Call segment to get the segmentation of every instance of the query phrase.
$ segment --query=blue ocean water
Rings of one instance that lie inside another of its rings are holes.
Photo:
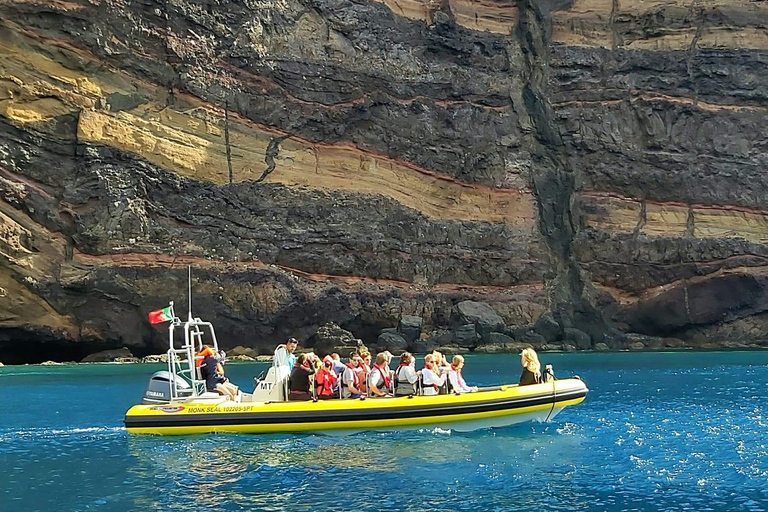
[[[760,352],[722,352],[542,354],[542,363],[554,363],[557,377],[579,374],[591,390],[584,403],[566,409],[549,424],[530,423],[503,429],[463,433],[435,430],[394,433],[367,433],[341,437],[318,435],[221,435],[174,437],[131,436],[122,429],[123,413],[140,399],[147,379],[160,365],[21,366],[0,368],[0,510],[112,511],[145,510],[580,510],[687,510],[768,511],[768,351]],[[464,375],[471,384],[489,385],[516,381],[519,375],[519,358],[511,355],[469,355]],[[228,364],[228,374],[245,388],[266,364]]]

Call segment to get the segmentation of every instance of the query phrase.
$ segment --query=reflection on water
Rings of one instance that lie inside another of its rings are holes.
[[[768,353],[728,354],[636,354],[558,355],[557,368],[562,376],[568,367],[583,377],[592,391],[583,404],[563,411],[552,424],[524,424],[502,429],[460,433],[438,429],[393,433],[366,433],[344,436],[300,435],[217,435],[176,437],[129,436],[121,426],[124,411],[140,396],[149,373],[146,368],[53,367],[53,373],[40,368],[0,369],[0,382],[5,390],[0,418],[0,465],[5,471],[0,483],[0,510],[351,510],[449,510],[768,510],[768,453],[765,384],[768,379]],[[482,386],[511,380],[512,369],[496,356],[470,356],[468,367],[488,374],[468,373],[467,378]],[[235,378],[247,379],[254,369],[246,365],[231,369]]]

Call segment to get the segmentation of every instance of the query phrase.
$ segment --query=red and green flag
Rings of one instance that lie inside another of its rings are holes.
[[[171,321],[173,318],[172,306],[162,309],[151,311],[148,315],[150,324],[156,324]]]

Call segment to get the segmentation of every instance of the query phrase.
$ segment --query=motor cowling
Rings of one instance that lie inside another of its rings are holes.
[[[158,371],[152,375],[145,390],[142,404],[169,403],[171,400],[171,379],[175,380],[177,394],[184,395],[192,395],[192,389],[189,383],[178,375],[173,375],[167,371]]]

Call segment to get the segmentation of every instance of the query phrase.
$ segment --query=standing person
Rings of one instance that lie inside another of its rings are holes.
[[[317,397],[320,399],[336,398],[336,385],[338,378],[333,369],[333,360],[331,356],[326,356],[323,360],[322,365],[315,375],[315,379],[317,392]]]
[[[310,378],[315,372],[315,370],[306,354],[300,354],[292,371],[290,376],[289,385],[290,391],[289,396],[289,400],[311,400],[312,396],[310,389]]]
[[[425,366],[422,370],[422,377],[423,385],[422,394],[428,396],[437,395],[440,387],[444,385],[446,381],[446,373],[441,371],[438,367],[433,354],[428,354],[425,358]]]
[[[460,355],[457,355],[453,357],[451,366],[448,372],[448,380],[452,388],[453,392],[458,393],[476,392],[479,389],[475,386],[471,387],[467,385],[462,376],[461,371],[464,365],[464,357]]]
[[[350,354],[349,361],[343,374],[342,375],[342,398],[359,398],[364,394],[360,380],[360,374],[359,367],[361,364],[361,360],[360,355],[355,352]]]
[[[298,340],[295,338],[289,338],[284,345],[279,345],[276,349],[274,355],[274,363],[278,366],[288,365],[288,372],[293,370],[297,359],[294,353],[298,345]]]
[[[386,396],[391,394],[392,386],[391,370],[389,366],[390,358],[387,351],[377,354],[377,358],[368,378],[368,389],[371,395],[381,397]]]
[[[416,394],[416,383],[419,377],[415,369],[415,360],[410,352],[403,352],[400,358],[400,362],[394,374],[395,396],[408,396]]]
[[[521,353],[521,362],[523,369],[519,383],[520,386],[526,385],[537,384],[541,382],[540,364],[535,350],[531,348],[526,348]]]

